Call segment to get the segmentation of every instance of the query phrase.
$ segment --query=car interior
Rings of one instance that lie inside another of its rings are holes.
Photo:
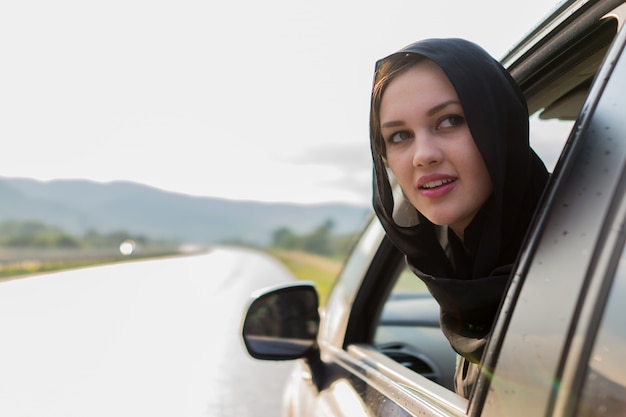
[[[439,327],[439,307],[424,285],[402,261],[398,265],[397,271],[379,319],[374,338],[374,343],[382,353],[412,370],[431,380],[452,390],[456,363],[455,354]]]

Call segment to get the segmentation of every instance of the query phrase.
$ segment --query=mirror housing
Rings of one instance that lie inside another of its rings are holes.
[[[318,295],[313,284],[305,282],[270,288],[264,291],[254,298],[245,315],[242,329],[243,341],[248,352],[253,358],[267,360],[290,360],[302,358],[312,358],[315,354],[319,354],[317,347],[317,339],[320,321]]]

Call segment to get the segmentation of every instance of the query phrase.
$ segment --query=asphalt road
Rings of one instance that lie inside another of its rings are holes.
[[[253,290],[292,280],[291,275],[281,265],[257,252],[231,248],[217,248],[205,255],[124,263],[36,276],[0,283],[0,417],[45,417],[150,416],[271,417],[280,415],[280,397],[291,363],[255,361],[247,356],[240,338],[240,327],[243,313]]]

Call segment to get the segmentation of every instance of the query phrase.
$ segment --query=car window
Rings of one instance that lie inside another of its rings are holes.
[[[325,317],[320,330],[320,338],[336,346],[342,346],[351,305],[355,296],[383,238],[384,232],[377,218],[373,217],[353,248],[338,278],[335,282],[326,304],[321,310],[329,310],[334,313]]]
[[[373,344],[384,354],[414,371],[453,391],[454,374],[457,356],[443,335],[439,327],[439,309],[424,283],[408,268],[402,257],[396,269],[388,278],[392,285],[386,298],[375,330]],[[531,144],[550,172],[553,170],[574,124],[574,120],[563,120],[541,116],[540,110],[529,118],[530,138]]]
[[[624,301],[626,297],[626,252],[623,251],[602,319],[587,366],[586,375],[578,412],[576,416],[604,416],[609,417],[626,415],[626,363],[623,356],[626,351],[626,326],[624,326],[624,317],[626,317],[626,305]]]
[[[544,163],[549,172],[553,172],[554,168],[559,157],[572,129],[574,122],[569,120],[549,119],[544,119],[540,118],[538,112],[530,117],[529,121],[530,137],[530,142],[532,147]]]
[[[456,361],[456,355],[441,331],[439,325],[439,307],[428,291],[425,285],[406,265],[402,258],[395,272],[390,279],[393,284],[385,301],[376,328],[374,338],[374,344],[379,350],[390,358],[421,375],[449,389],[454,390],[453,384]]]
[[[400,296],[401,294],[414,293],[428,293],[428,289],[422,280],[418,279],[414,273],[406,266],[401,268],[395,283],[391,291],[392,299],[394,295],[395,296]]]
[[[354,288],[359,285],[361,279],[371,262],[376,250],[380,244],[384,233],[376,218],[373,218],[368,226],[363,232],[358,240],[358,242],[352,250],[337,282],[350,289],[346,293],[351,294]]]
[[[529,122],[530,143],[549,171],[553,172],[569,137],[580,109],[588,92],[591,82],[605,55],[617,29],[617,23],[610,19],[598,22],[585,36],[571,40],[570,44],[564,46],[558,57],[548,54],[547,63],[534,73],[527,76],[523,74],[524,68],[515,68],[514,74],[521,78],[520,82],[529,102],[530,117]],[[407,267],[399,266],[392,278],[394,283],[386,298],[375,330],[374,345],[386,355],[422,375],[452,390],[456,360],[456,355],[443,335],[438,325],[438,306],[421,281]]]

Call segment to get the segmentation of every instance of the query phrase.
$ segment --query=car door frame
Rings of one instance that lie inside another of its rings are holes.
[[[494,370],[481,378],[469,412],[471,416],[532,415],[570,416],[575,411],[577,398],[582,386],[587,361],[598,321],[596,312],[602,304],[607,280],[613,276],[624,241],[623,219],[624,207],[626,144],[626,118],[622,109],[626,108],[626,99],[621,92],[626,91],[626,57],[623,51],[626,44],[626,31],[622,29],[618,33],[596,77],[566,146],[566,150],[556,167],[536,224],[513,279],[485,357],[486,368]],[[553,295],[547,303],[546,294]]]

